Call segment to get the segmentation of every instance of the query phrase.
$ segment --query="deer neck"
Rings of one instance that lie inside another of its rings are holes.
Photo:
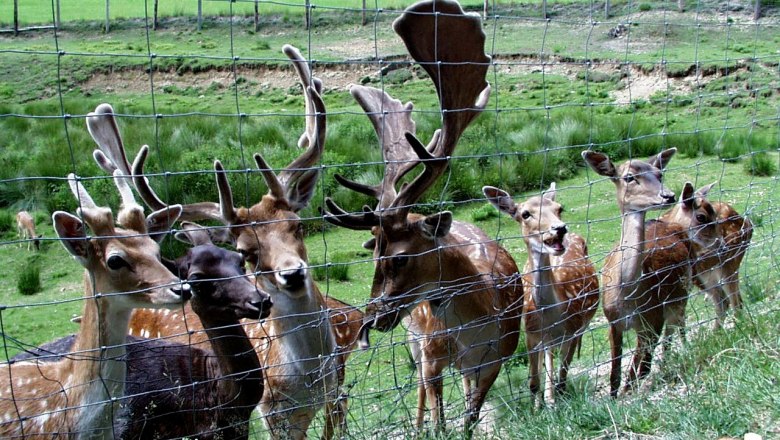
[[[621,261],[620,270],[620,286],[626,289],[632,290],[636,287],[631,285],[641,277],[644,259],[645,237],[645,211],[631,211],[623,214],[621,225],[621,235],[620,244],[617,250]]]
[[[527,247],[529,255],[528,260],[531,266],[531,271],[533,283],[533,296],[534,302],[539,309],[551,307],[559,304],[555,294],[553,274],[550,259],[550,255],[544,252],[540,252],[536,250],[529,244]]]
[[[74,344],[74,352],[81,353],[74,359],[65,359],[63,368],[69,371],[73,386],[82,395],[75,397],[71,395],[70,399],[77,401],[81,408],[80,415],[76,418],[80,430],[87,432],[97,432],[102,429],[110,434],[113,420],[117,415],[118,405],[111,403],[111,398],[123,397],[126,377],[125,350],[126,338],[131,310],[114,305],[109,297],[96,297],[95,293],[112,293],[115,289],[97,284],[89,272],[85,276],[85,301],[80,329]]]
[[[233,402],[237,401],[251,405],[256,404],[262,392],[262,373],[259,359],[242,326],[239,321],[219,319],[211,314],[206,313],[198,315],[208,336],[221,371],[221,380],[215,383],[222,402]]]

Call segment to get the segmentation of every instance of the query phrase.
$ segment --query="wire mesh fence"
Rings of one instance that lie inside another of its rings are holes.
[[[163,26],[152,26],[153,3],[112,19],[111,32],[99,31],[98,18],[66,11],[66,24],[0,37],[0,63],[7,79],[0,86],[0,318],[4,357],[0,369],[0,437],[67,435],[136,438],[382,437],[405,438],[424,430],[433,436],[523,437],[522,424],[539,411],[569,408],[638,395],[654,400],[676,382],[668,365],[697,351],[693,346],[777,314],[778,149],[780,145],[778,22],[771,4],[757,21],[753,2],[615,2],[611,5],[585,1],[538,5],[525,2],[463,3],[444,1],[383,5],[213,1],[208,3],[205,25],[194,29],[196,1],[163,13]],[[46,2],[24,23],[51,25],[57,5]],[[548,436],[593,437],[606,430],[601,424],[594,430]],[[251,16],[257,3],[263,18]]]

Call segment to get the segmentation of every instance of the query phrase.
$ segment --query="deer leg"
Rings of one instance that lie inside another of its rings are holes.
[[[611,324],[609,330],[609,336],[611,359],[610,382],[610,394],[613,398],[617,397],[620,386],[621,380],[623,329],[615,324]]]
[[[544,370],[545,382],[544,391],[544,400],[547,405],[552,405],[555,403],[554,388],[555,376],[554,369],[554,353],[553,349],[549,347],[545,347],[544,354]]]
[[[531,348],[528,350],[529,364],[529,386],[534,406],[534,408],[538,408],[541,403],[537,400],[540,390],[540,368],[541,354],[537,348]]]
[[[569,368],[578,347],[581,341],[581,335],[577,335],[564,342],[561,348],[561,364],[559,370],[558,381],[556,384],[556,391],[560,393],[566,392],[567,388],[568,374]]]
[[[737,313],[743,309],[743,303],[740,291],[739,283],[739,279],[738,266],[736,270],[732,271],[725,282],[725,289],[727,293],[730,307]]]
[[[666,326],[664,330],[664,335],[662,349],[662,353],[665,355],[671,348],[671,342],[675,332],[679,334],[682,342],[685,342],[685,305],[678,303],[669,307],[669,315],[666,321]]]
[[[474,385],[471,389],[471,392],[466,396],[467,400],[468,408],[464,418],[464,435],[468,440],[472,437],[474,427],[478,424],[480,412],[489,390],[495,381],[500,370],[496,368],[491,370],[478,372],[474,380]]]
[[[431,369],[427,372],[424,384],[427,398],[430,408],[432,425],[436,431],[442,431],[445,425],[444,418],[443,391],[443,380],[439,371],[432,371],[436,369]]]
[[[657,344],[661,329],[654,325],[653,327],[640,329],[637,333],[637,347],[633,357],[632,363],[624,389],[625,392],[629,392],[633,389],[637,382],[642,380],[650,372],[652,364],[653,350]]]
[[[707,294],[715,306],[716,318],[712,328],[716,330],[721,328],[726,316],[726,308],[728,299],[721,285],[716,285],[707,289]]]

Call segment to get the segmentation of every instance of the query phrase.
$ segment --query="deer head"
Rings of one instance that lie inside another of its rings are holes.
[[[184,205],[181,219],[193,221],[207,219],[216,220],[229,227],[231,240],[252,270],[261,272],[271,286],[294,295],[305,294],[309,289],[308,260],[303,240],[303,228],[297,213],[307,206],[314,192],[320,169],[316,166],[323,152],[326,129],[325,107],[321,98],[322,84],[318,78],[313,77],[306,61],[297,49],[287,44],[282,50],[291,59],[303,86],[306,105],[306,128],[297,144],[305,149],[301,155],[277,174],[266,162],[260,154],[255,154],[254,159],[268,187],[268,193],[256,204],[248,208],[234,206],[231,188],[228,182],[226,171],[220,161],[215,161],[214,166],[219,194],[219,203],[206,202]],[[142,147],[131,167],[127,161],[110,106],[102,105],[88,121],[98,122],[98,127],[89,129],[101,150],[95,152],[95,159],[107,172],[117,168],[125,175],[132,175],[137,190],[147,204],[158,209],[166,206],[151,188],[142,171],[149,151],[147,146]]]
[[[523,237],[528,247],[535,252],[561,256],[565,252],[564,239],[567,232],[567,225],[560,219],[564,207],[555,201],[556,193],[556,186],[553,181],[548,189],[540,196],[535,196],[522,203],[515,203],[511,196],[506,191],[490,186],[483,187],[483,193],[491,204],[517,221],[521,226]]]
[[[618,204],[622,213],[637,212],[664,208],[675,202],[674,194],[663,185],[662,174],[667,164],[676,152],[676,148],[671,148],[649,158],[645,161],[632,159],[616,167],[606,154],[589,150],[581,152],[583,157],[588,165],[599,174],[610,178],[616,187]]]
[[[416,3],[392,24],[414,59],[426,70],[436,87],[442,111],[442,127],[425,147],[415,135],[415,124],[411,117],[412,104],[403,104],[382,91],[360,86],[351,87],[351,92],[371,120],[381,142],[386,169],[383,181],[375,186],[363,185],[336,175],[337,180],[347,188],[372,196],[378,200],[377,208],[365,207],[361,214],[349,214],[330,199],[326,199],[325,219],[334,224],[356,230],[371,230],[374,237],[367,245],[373,246],[376,264],[371,296],[372,300],[367,307],[366,322],[383,332],[394,328],[416,303],[438,287],[441,276],[433,267],[443,271],[456,269],[441,267],[439,243],[449,232],[452,221],[452,214],[446,211],[427,216],[410,213],[411,207],[443,173],[462,133],[486,105],[491,90],[484,78],[491,60],[484,52],[485,36],[478,16],[465,14],[457,3],[446,1]],[[396,188],[404,175],[422,163],[423,170],[409,183]]]
[[[709,252],[719,252],[725,245],[717,213],[707,197],[715,182],[704,186],[695,191],[692,182],[685,182],[679,201],[675,207],[662,217],[681,225],[687,229],[690,240],[698,247]]]
[[[175,205],[144,217],[142,208],[134,201],[131,190],[126,181],[116,172],[114,179],[121,195],[123,205],[118,215],[118,223],[123,228],[115,228],[111,209],[97,206],[75,175],[69,174],[68,180],[70,187],[80,204],[76,216],[62,211],[55,212],[52,217],[55,230],[66,250],[90,272],[98,294],[108,294],[127,292],[112,302],[125,309],[140,307],[152,308],[181,303],[189,297],[189,287],[168,271],[160,259],[159,245],[149,236],[161,237],[177,219],[181,211],[181,206]],[[92,231],[92,236],[87,235],[87,227]],[[100,290],[111,285],[108,291]]]

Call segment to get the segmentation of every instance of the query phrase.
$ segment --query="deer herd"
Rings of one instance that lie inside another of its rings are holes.
[[[426,142],[417,137],[412,103],[403,104],[383,90],[355,85],[349,90],[371,122],[379,139],[385,166],[384,179],[373,186],[334,176],[342,186],[375,199],[376,206],[350,213],[326,197],[322,218],[335,226],[372,233],[363,246],[373,251],[376,268],[365,312],[321,292],[311,275],[299,212],[310,204],[320,173],[327,123],[322,81],[312,75],[308,62],[294,46],[283,47],[302,85],[306,111],[305,130],[299,140],[300,156],[278,172],[258,152],[253,159],[269,190],[251,207],[235,207],[226,169],[218,159],[213,162],[219,202],[163,203],[143,171],[149,149],[144,145],[130,164],[112,106],[103,103],[85,119],[96,145],[94,160],[113,180],[123,202],[115,217],[111,209],[97,205],[78,176],[68,175],[68,183],[79,206],[75,215],[57,210],[51,220],[63,247],[84,267],[84,305],[77,333],[0,365],[0,438],[248,438],[252,411],[257,407],[272,438],[303,438],[320,411],[324,415],[322,438],[347,436],[347,393],[344,386],[348,358],[358,345],[367,347],[371,329],[387,333],[402,323],[418,376],[416,427],[424,430],[427,409],[434,430],[445,428],[443,371],[452,364],[461,374],[465,404],[462,432],[470,436],[503,363],[515,355],[523,320],[533,406],[553,405],[557,394],[566,389],[569,368],[601,300],[611,346],[609,391],[615,398],[621,389],[623,337],[626,330],[636,330],[637,344],[624,386],[626,392],[649,372],[656,346],[664,333],[664,350],[675,330],[683,334],[689,285],[694,283],[713,300],[717,327],[722,327],[728,308],[741,309],[738,269],[751,239],[752,224],[727,204],[707,200],[712,184],[696,190],[687,182],[677,203],[662,176],[676,149],[667,149],[647,159],[614,164],[606,154],[590,150],[581,153],[586,165],[615,184],[621,220],[620,240],[603,261],[600,284],[584,238],[568,230],[554,182],[543,192],[519,203],[505,190],[485,185],[486,200],[518,223],[529,255],[522,272],[506,248],[474,225],[454,220],[448,210],[426,215],[413,212],[416,202],[444,175],[462,134],[488,104],[491,88],[485,79],[490,65],[480,19],[449,0],[417,2],[392,24],[413,58],[433,81],[441,108],[441,126]],[[192,246],[175,262],[161,258],[159,244],[177,224],[173,237]],[[39,246],[32,215],[24,211],[16,217],[22,241]],[[668,209],[658,220],[646,220],[647,211]],[[134,191],[152,212],[145,217]],[[553,363],[556,350],[561,358],[557,375]],[[423,168],[412,178],[403,178],[416,168]],[[204,219],[219,226],[199,226]]]

